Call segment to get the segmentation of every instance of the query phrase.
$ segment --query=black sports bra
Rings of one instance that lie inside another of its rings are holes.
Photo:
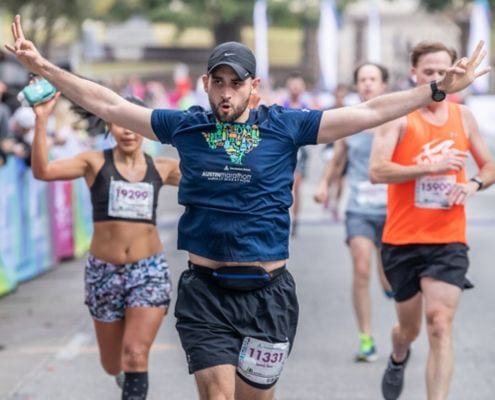
[[[94,182],[90,189],[93,212],[93,222],[112,220],[118,220],[148,223],[156,225],[156,211],[159,191],[163,184],[162,179],[155,166],[152,158],[148,154],[144,154],[147,166],[146,174],[142,181],[136,182],[130,182],[119,173],[115,166],[113,155],[113,149],[108,149],[103,152],[105,161],[102,167],[98,172]]]

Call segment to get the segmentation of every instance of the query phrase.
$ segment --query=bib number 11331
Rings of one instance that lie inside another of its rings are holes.
[[[279,378],[289,351],[289,342],[277,343],[271,343],[249,337],[245,337],[243,342],[239,356],[238,371],[242,376],[255,383],[268,385],[273,383]]]

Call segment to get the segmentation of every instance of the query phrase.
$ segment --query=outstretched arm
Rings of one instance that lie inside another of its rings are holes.
[[[405,115],[431,102],[431,90],[430,85],[422,85],[415,88],[379,96],[358,105],[328,110],[323,113],[318,134],[318,143],[330,143],[338,139],[385,123]],[[471,56],[472,57],[459,59],[453,66],[448,69],[443,80],[438,82],[438,88],[447,93],[457,92],[469,86],[476,78],[489,72],[489,68],[477,70],[486,53],[483,49],[484,42],[480,42]]]
[[[111,90],[94,82],[81,78],[57,67],[42,56],[31,41],[25,39],[19,14],[12,24],[12,32],[14,40],[14,45],[4,45],[8,50],[13,53],[25,68],[34,73],[43,77],[49,81],[68,98],[77,104],[106,121],[125,127],[150,139],[157,140],[151,126],[151,110],[129,102]]]
[[[69,180],[85,176],[89,169],[89,164],[85,157],[84,153],[73,158],[49,162],[48,157],[48,150],[46,130],[48,118],[53,110],[60,93],[57,93],[54,98],[44,103],[38,105],[33,108],[36,116],[35,123],[35,133],[32,145],[31,162],[32,171],[35,178],[46,181],[61,180]]]

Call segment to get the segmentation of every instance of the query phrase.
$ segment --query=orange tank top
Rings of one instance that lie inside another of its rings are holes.
[[[451,243],[455,242],[466,243],[466,223],[464,206],[455,205],[450,208],[446,202],[447,192],[453,183],[466,181],[466,174],[464,169],[457,173],[453,171],[448,173],[422,177],[415,180],[401,183],[389,184],[388,189],[387,217],[383,235],[383,242],[389,244],[428,244]],[[448,121],[442,126],[430,124],[422,116],[419,110],[407,115],[407,125],[403,136],[396,147],[391,161],[403,165],[410,165],[434,162],[435,158],[452,149],[466,151],[469,147],[469,141],[464,129],[460,107],[453,103],[448,103]]]

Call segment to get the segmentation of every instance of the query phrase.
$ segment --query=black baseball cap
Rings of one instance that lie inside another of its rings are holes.
[[[210,54],[207,66],[208,75],[216,68],[221,65],[227,65],[234,69],[236,73],[241,80],[244,80],[250,77],[254,78],[256,74],[256,59],[252,51],[248,47],[241,43],[232,41],[223,43],[215,47]]]

